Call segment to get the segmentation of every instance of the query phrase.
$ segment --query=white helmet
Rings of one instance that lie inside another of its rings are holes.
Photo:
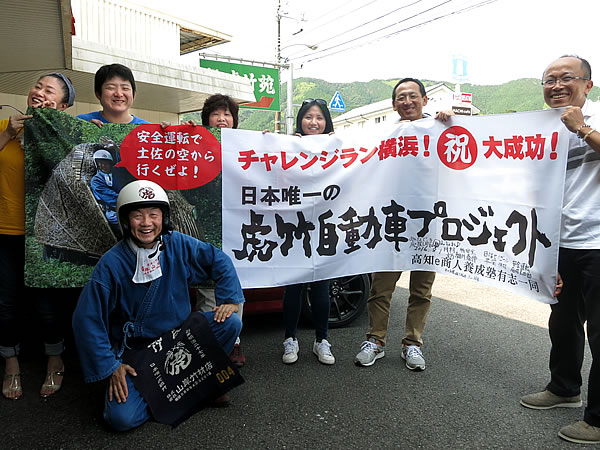
[[[137,180],[128,184],[122,188],[118,196],[117,203],[117,217],[124,237],[130,237],[129,212],[137,208],[154,207],[158,207],[162,210],[163,216],[162,229],[161,234],[167,234],[170,230],[170,205],[167,194],[161,186],[149,180]]]
[[[110,152],[106,150],[102,149],[101,150],[97,150],[93,155],[94,164],[97,170],[98,168],[97,160],[107,160],[111,162],[112,163],[114,163],[114,160]]]

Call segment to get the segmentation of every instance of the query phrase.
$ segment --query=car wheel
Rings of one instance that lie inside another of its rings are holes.
[[[346,326],[358,317],[364,309],[368,299],[370,288],[370,279],[368,274],[357,275],[341,277],[330,280],[330,306],[329,327],[334,328]],[[312,322],[312,312],[310,298],[310,284],[303,300],[303,304],[302,315],[305,320]]]

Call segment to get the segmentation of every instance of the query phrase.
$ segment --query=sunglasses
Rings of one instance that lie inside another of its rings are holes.
[[[318,99],[308,98],[303,101],[302,106],[305,106],[306,104],[315,103],[322,105],[326,107],[328,106],[327,102],[323,99]]]

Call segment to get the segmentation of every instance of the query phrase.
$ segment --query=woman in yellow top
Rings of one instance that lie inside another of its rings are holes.
[[[6,362],[2,388],[2,393],[5,398],[15,400],[23,396],[18,358],[20,325],[18,311],[23,307],[19,304],[24,291],[25,215],[24,180],[24,153],[22,142],[24,121],[33,117],[29,115],[16,114],[0,122],[0,271],[3,275],[0,279],[0,356],[4,357]],[[63,340],[57,320],[47,295],[39,295],[37,301],[46,353],[48,357],[47,374],[40,391],[41,397],[47,397],[60,390],[64,369],[62,354],[64,347]],[[51,73],[41,77],[30,90],[27,99],[27,105],[34,108],[43,107],[63,110],[73,105],[75,94],[71,82],[65,75],[58,73]]]

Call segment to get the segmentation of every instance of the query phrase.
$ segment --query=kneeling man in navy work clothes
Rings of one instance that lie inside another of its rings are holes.
[[[132,377],[137,376],[135,368],[123,362],[121,357],[129,339],[155,338],[181,325],[191,313],[188,287],[212,279],[215,283],[215,294],[217,305],[212,312],[202,313],[209,321],[211,330],[226,354],[230,354],[243,325],[237,313],[239,304],[244,302],[242,290],[234,267],[229,257],[214,246],[169,229],[170,206],[166,192],[157,184],[150,181],[138,180],[124,186],[118,197],[117,214],[124,237],[101,258],[83,290],[73,316],[73,328],[86,384],[109,378],[103,419],[115,430],[123,431],[139,426],[151,417],[147,403],[133,384]]]

